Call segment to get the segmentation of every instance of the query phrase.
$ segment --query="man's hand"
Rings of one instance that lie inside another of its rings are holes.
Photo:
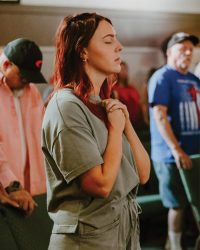
[[[157,105],[153,107],[153,109],[154,117],[159,131],[161,135],[171,150],[172,154],[174,157],[176,164],[178,168],[190,169],[192,166],[192,162],[188,155],[184,152],[180,146],[169,122],[167,112],[167,107],[162,105]]]
[[[0,184],[0,203],[10,205],[14,207],[19,208],[19,204],[15,201],[11,199],[5,190],[1,183]]]
[[[26,214],[27,215],[31,215],[34,209],[34,208],[38,206],[36,202],[34,201],[32,197],[26,190],[22,189],[17,191],[12,192],[8,195],[11,200],[17,203],[19,208],[23,210]]]
[[[175,159],[176,164],[178,168],[189,169],[193,168],[192,167],[192,162],[188,155],[180,148],[174,148],[176,149],[172,149],[172,153]]]

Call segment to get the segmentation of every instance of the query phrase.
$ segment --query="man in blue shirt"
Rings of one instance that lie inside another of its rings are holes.
[[[189,72],[189,68],[191,63],[194,46],[199,43],[198,37],[182,32],[173,35],[169,41],[167,47],[167,64],[155,72],[149,82],[148,91],[149,95],[150,113],[151,149],[151,155],[156,173],[159,180],[159,187],[163,205],[169,209],[168,218],[168,233],[171,250],[181,250],[181,239],[183,212],[187,202],[186,196],[180,178],[179,173],[177,168],[191,169],[192,165],[189,155],[200,153],[200,81],[196,76]]]

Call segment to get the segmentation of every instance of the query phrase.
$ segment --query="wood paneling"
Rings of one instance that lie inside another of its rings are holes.
[[[11,40],[18,37],[26,37],[37,41],[40,46],[52,46],[54,43],[54,38],[57,27],[60,21],[65,15],[83,12],[88,12],[95,11],[108,17],[111,19],[117,31],[120,40],[124,46],[134,46],[159,47],[163,40],[172,33],[178,31],[185,31],[196,35],[200,37],[200,14],[161,13],[157,12],[137,11],[101,10],[60,7],[41,7],[16,5],[0,4],[0,28],[1,32],[0,39],[0,45],[4,45]]]

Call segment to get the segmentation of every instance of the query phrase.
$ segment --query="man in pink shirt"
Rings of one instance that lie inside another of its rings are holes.
[[[43,158],[41,150],[40,141],[41,127],[43,115],[43,103],[37,88],[31,83],[42,83],[47,82],[41,74],[42,54],[38,46],[32,41],[21,38],[9,42],[0,56],[0,115],[1,119],[0,124],[0,181],[9,194],[14,191],[18,191],[18,197],[10,195],[10,198],[16,201],[23,210],[27,211],[32,210],[35,205],[31,195],[40,194],[46,192],[46,185]]]

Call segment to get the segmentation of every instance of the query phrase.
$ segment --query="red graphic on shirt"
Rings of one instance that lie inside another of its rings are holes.
[[[197,94],[200,94],[200,91],[194,88],[196,87],[192,86],[186,91],[190,94],[190,95],[192,99],[192,101],[194,101],[196,107],[198,118],[198,123],[200,127],[200,112],[199,108],[197,104]]]

